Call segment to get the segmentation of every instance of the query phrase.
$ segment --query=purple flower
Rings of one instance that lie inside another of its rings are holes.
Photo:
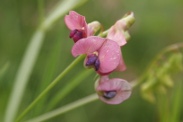
[[[96,81],[95,88],[97,93],[99,97],[99,99],[108,104],[119,104],[129,98],[131,94],[131,89],[132,89],[130,84],[125,80],[119,78],[115,78],[109,79],[108,76],[101,76],[99,80]]]

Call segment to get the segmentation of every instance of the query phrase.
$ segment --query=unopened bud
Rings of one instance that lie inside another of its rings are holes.
[[[94,34],[101,29],[101,25],[98,21],[94,21],[90,23],[89,22],[88,27],[93,31],[93,35]]]
[[[125,24],[125,28],[124,29],[126,30],[130,28],[133,24],[135,21],[134,13],[132,12],[128,12],[128,13],[124,15],[124,17],[119,21],[121,21]]]

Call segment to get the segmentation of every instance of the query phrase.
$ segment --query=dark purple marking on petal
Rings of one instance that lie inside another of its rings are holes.
[[[95,62],[94,67],[95,65],[95,69],[97,72],[100,66],[100,62],[98,58],[97,59]]]
[[[115,97],[117,93],[116,91],[106,91],[103,93],[103,97],[107,99],[111,99]]]
[[[96,54],[92,54],[88,56],[87,55],[87,60],[85,65],[88,66],[93,66],[97,72],[100,66],[100,62],[97,55]]]
[[[94,65],[98,57],[94,54],[90,55],[87,57],[86,67],[87,66],[89,66]]]
[[[73,39],[75,43],[80,39],[84,37],[84,35],[82,31],[75,29],[76,30],[72,30],[70,33],[69,37]]]

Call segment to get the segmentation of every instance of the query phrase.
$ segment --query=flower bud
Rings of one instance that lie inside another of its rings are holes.
[[[101,29],[101,25],[98,21],[94,21],[90,23],[89,22],[88,27],[91,31],[92,29],[93,34],[95,34],[98,30],[99,32],[100,27]]]
[[[132,12],[128,12],[128,13],[124,15],[124,17],[120,20],[122,24],[123,22],[125,25],[124,29],[126,30],[130,28],[133,24],[135,21],[134,13]]]

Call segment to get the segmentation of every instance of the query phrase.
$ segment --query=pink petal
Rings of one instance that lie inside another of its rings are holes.
[[[87,24],[85,20],[85,17],[79,14],[74,11],[70,11],[69,14],[70,15],[66,15],[64,21],[65,19],[65,22],[67,26],[70,30],[75,30],[76,29],[80,30],[83,29],[87,29]]]
[[[122,54],[120,54],[121,56],[120,55],[120,60],[119,64],[115,70],[116,71],[122,71],[126,70],[126,66],[123,59]]]
[[[93,28],[88,27],[87,32],[87,36],[91,36],[94,35],[94,31]]]
[[[71,51],[73,56],[75,57],[82,54],[91,54],[99,49],[103,44],[106,40],[106,39],[94,36],[89,36],[91,37],[81,39],[75,43],[73,47],[72,46],[72,51]]]
[[[126,44],[127,42],[124,35],[124,31],[125,23],[124,22],[119,20],[119,21],[116,22],[115,25],[114,25],[110,28],[108,33],[107,38],[113,40],[117,42],[119,46],[122,46]]]
[[[107,39],[102,46],[99,51],[99,56],[100,66],[99,71],[98,69],[99,74],[104,74],[109,73],[116,69],[119,64],[120,60],[121,54],[120,46],[115,42],[111,40]]]
[[[98,94],[100,99],[104,102],[108,104],[118,104],[129,98],[131,94],[131,86],[126,80],[117,78],[110,79],[102,82],[100,81],[104,78],[100,77],[102,78],[97,82],[99,82],[97,88],[96,86],[96,90]],[[115,98],[108,99],[104,98],[102,93],[106,91],[115,91],[118,93],[113,97]]]

